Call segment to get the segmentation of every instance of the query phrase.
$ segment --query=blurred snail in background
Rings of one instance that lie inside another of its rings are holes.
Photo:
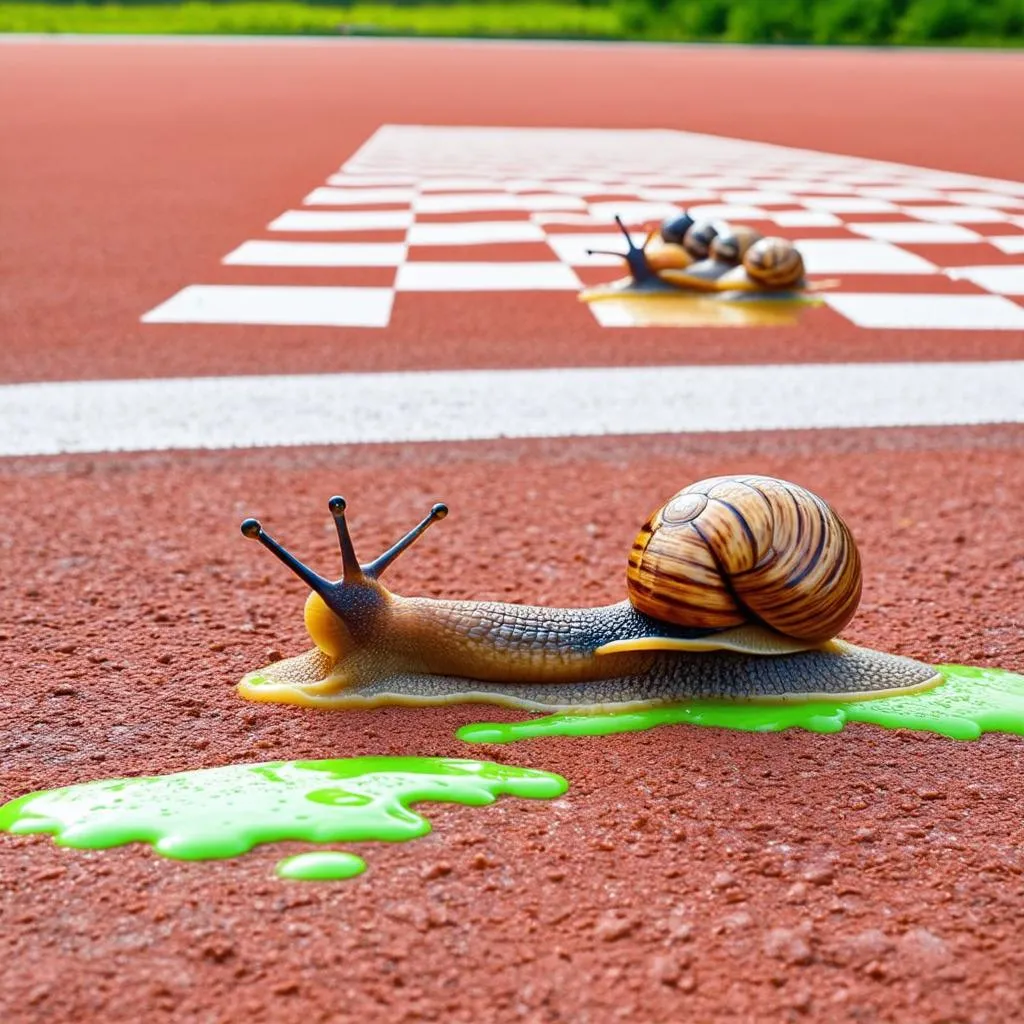
[[[729,292],[779,296],[808,289],[802,257],[791,241],[776,237],[763,237],[750,227],[707,221],[694,222],[687,213],[665,219],[660,229],[651,229],[642,247],[636,245],[620,217],[614,219],[628,244],[626,253],[587,249],[588,254],[615,255],[625,259],[631,278],[630,287],[637,290],[649,290],[664,287],[700,292],[725,293]]]
[[[334,708],[486,702],[528,709],[602,710],[696,698],[763,701],[854,699],[927,688],[941,681],[936,669],[916,661],[855,646],[835,638],[855,612],[861,593],[860,557],[848,526],[824,500],[796,484],[754,475],[709,478],[682,489],[648,517],[630,549],[626,574],[626,601],[585,609],[397,596],[379,582],[388,566],[448,509],[441,503],[384,554],[363,566],[358,562],[345,518],[345,499],[329,499],[342,554],[342,579],[333,582],[313,572],[269,536],[255,518],[242,522],[243,535],[258,540],[312,589],[305,606],[305,624],[315,647],[305,654],[273,663],[241,680],[239,694],[249,699]]]

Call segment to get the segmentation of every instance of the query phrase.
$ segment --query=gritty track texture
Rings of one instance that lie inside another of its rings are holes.
[[[812,310],[794,330],[602,329],[571,294],[405,295],[384,330],[139,324],[139,317],[190,283],[251,283],[262,278],[250,268],[220,266],[223,257],[335,172],[382,123],[676,128],[999,177],[1018,176],[1024,135],[1012,132],[1024,86],[1024,59],[1018,55],[612,47],[488,46],[339,41],[336,46],[131,45],[27,45],[5,48],[0,66],[0,193],[3,343],[0,347],[0,381],[210,374],[522,366],[1024,357],[1024,332],[863,331],[829,310]],[[297,284],[338,283],[338,274],[298,269],[288,279]],[[371,272],[344,275],[346,283],[381,283]]]
[[[436,832],[409,845],[360,847],[371,869],[355,882],[306,885],[275,880],[272,864],[299,844],[280,844],[228,862],[182,865],[137,847],[106,852],[58,851],[46,837],[0,837],[0,951],[5,965],[0,1018],[13,1021],[139,1020],[266,1021],[428,1020],[451,1021],[769,1020],[1010,1022],[1024,997],[1024,959],[1018,937],[1024,866],[1018,788],[1024,749],[1020,739],[990,735],[975,743],[854,726],[835,738],[808,734],[750,735],[682,727],[600,739],[550,739],[503,747],[468,747],[452,735],[463,722],[514,717],[495,707],[337,714],[241,703],[232,688],[244,670],[304,648],[300,584],[238,532],[238,520],[251,513],[322,571],[338,562],[325,498],[340,489],[349,499],[354,538],[367,558],[442,497],[454,511],[393,569],[391,584],[401,592],[575,603],[619,600],[628,544],[646,513],[680,485],[713,473],[755,470],[796,479],[825,495],[849,518],[865,558],[866,591],[848,638],[908,655],[1024,670],[1021,429],[999,429],[634,439],[11,461],[0,466],[6,506],[0,596],[2,796],[90,779],[278,758],[406,754],[482,757],[559,771],[572,781],[571,793],[555,803],[504,800],[491,808],[427,807]]]

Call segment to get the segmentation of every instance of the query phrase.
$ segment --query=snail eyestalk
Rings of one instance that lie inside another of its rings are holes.
[[[329,499],[328,506],[335,522],[342,556],[343,580],[347,582],[359,582],[363,577],[364,573],[358,562],[345,517],[345,512],[347,504],[343,497],[336,495]]]
[[[335,584],[320,576],[296,558],[264,531],[258,519],[248,518],[241,523],[241,531],[244,536],[258,541],[273,554],[327,602],[337,588]]]
[[[636,284],[643,283],[657,279],[657,275],[648,262],[643,248],[636,245],[620,216],[616,215],[614,219],[626,240],[628,248],[626,253],[613,252],[609,250],[587,249],[587,255],[600,254],[617,256],[625,260],[631,276]]]
[[[442,503],[437,503],[431,509],[427,516],[389,549],[364,568],[365,575],[377,580],[396,558],[401,554],[436,521],[443,519],[448,515],[448,507]]]

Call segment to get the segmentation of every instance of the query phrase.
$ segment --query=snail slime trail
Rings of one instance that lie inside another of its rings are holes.
[[[259,844],[292,839],[320,843],[411,840],[431,832],[430,822],[409,808],[414,802],[431,801],[481,806],[493,803],[501,795],[546,799],[559,796],[569,788],[563,777],[542,771],[473,760],[408,757],[364,757],[360,758],[242,764],[155,777],[103,780],[25,795],[0,807],[0,830],[18,834],[52,833],[58,846],[98,850],[138,842],[150,843],[160,855],[185,861],[235,858]],[[284,878],[317,880],[353,877],[366,869],[361,858],[339,851],[315,851],[280,861],[276,872]]]
[[[853,701],[818,700],[805,702],[762,704],[719,701],[697,701],[664,705],[645,709],[592,714],[564,713],[520,722],[470,724],[457,731],[458,738],[466,742],[495,744],[540,737],[605,735],[645,730],[664,724],[690,724],[756,732],[772,732],[796,727],[819,733],[839,733],[848,722],[868,723],[891,729],[901,728],[930,732],[957,740],[974,740],[987,731],[1024,735],[1024,676],[1002,670],[958,665],[940,665],[941,685],[918,693]]]

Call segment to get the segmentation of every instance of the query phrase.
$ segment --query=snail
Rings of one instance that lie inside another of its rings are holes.
[[[671,289],[701,292],[751,294],[784,298],[795,293],[833,285],[832,280],[811,288],[805,280],[803,260],[793,243],[781,238],[761,238],[752,229],[705,222],[694,224],[688,229],[682,246],[662,241],[651,231],[642,247],[636,245],[621,218],[614,219],[627,242],[627,251],[623,253],[588,249],[589,254],[615,255],[625,259],[630,275],[629,290],[644,291]],[[730,255],[735,252],[738,258],[734,263]]]
[[[648,518],[630,549],[625,601],[593,608],[562,608],[398,596],[379,581],[392,562],[448,510],[440,503],[397,543],[367,565],[358,562],[346,522],[344,498],[329,500],[341,548],[342,578],[335,583],[315,573],[278,544],[254,518],[242,522],[242,534],[263,544],[312,589],[305,605],[305,623],[315,648],[245,676],[238,688],[247,699],[337,708],[487,702],[528,709],[595,711],[696,698],[767,701],[858,699],[931,687],[942,679],[931,665],[851,645],[835,637],[854,614],[861,592],[860,558],[848,527],[824,500],[796,484],[763,476],[714,477],[683,488]]]

